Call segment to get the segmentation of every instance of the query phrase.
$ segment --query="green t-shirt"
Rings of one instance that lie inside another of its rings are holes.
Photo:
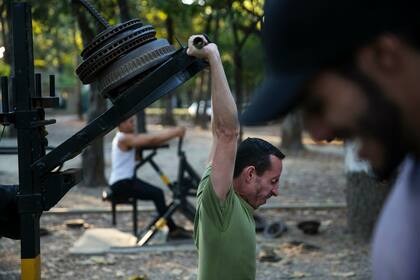
[[[210,164],[206,169],[199,185],[197,195],[197,210],[194,223],[194,237],[198,252],[199,257],[198,280],[240,280],[255,279],[256,267],[256,245],[255,222],[253,218],[253,208],[239,196],[235,193],[232,187],[227,195],[226,200],[223,202],[218,198],[212,186],[210,176],[212,170]]]

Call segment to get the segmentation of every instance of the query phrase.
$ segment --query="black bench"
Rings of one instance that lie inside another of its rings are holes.
[[[112,217],[112,225],[116,226],[116,208],[117,204],[125,204],[132,205],[133,209],[132,217],[133,223],[133,234],[137,237],[138,230],[137,225],[137,199],[130,197],[123,197],[115,196],[109,186],[108,190],[104,190],[102,194],[102,201],[108,201],[111,203]],[[164,145],[145,147],[136,151],[136,157],[143,159],[136,164],[134,170],[134,174],[136,174],[138,169],[156,155],[156,150],[163,148],[168,148],[169,146],[168,144],[164,144]],[[143,151],[147,150],[151,150],[152,151],[147,157],[143,157]]]
[[[111,203],[112,217],[112,225],[116,226],[116,206],[119,204],[125,204],[132,205],[133,208],[132,211],[133,235],[137,237],[138,230],[137,225],[137,199],[130,197],[119,197],[114,195],[112,191],[109,188],[108,190],[104,190],[102,194],[102,200],[104,201],[108,201]]]

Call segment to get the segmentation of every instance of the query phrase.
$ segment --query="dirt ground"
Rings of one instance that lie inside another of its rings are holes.
[[[370,279],[369,258],[369,244],[355,241],[349,233],[346,224],[346,214],[344,194],[345,185],[342,147],[337,143],[326,145],[315,145],[305,138],[306,151],[297,155],[287,154],[280,186],[280,196],[271,200],[269,204],[270,208],[262,209],[256,211],[271,223],[280,219],[288,225],[288,231],[278,238],[270,239],[261,234],[256,235],[259,255],[271,250],[280,258],[277,262],[264,262],[257,259],[257,279]],[[140,276],[145,276],[149,279],[197,279],[197,255],[195,250],[166,252],[146,252],[130,254],[110,254],[95,256],[78,256],[69,254],[69,249],[82,234],[84,229],[70,229],[64,224],[67,219],[83,218],[89,228],[110,227],[110,213],[70,214],[44,214],[41,219],[41,226],[49,232],[41,241],[42,279],[141,279]],[[184,146],[188,159],[199,174],[204,170],[212,136],[208,132],[189,126]],[[93,188],[76,186],[60,201],[56,208],[81,209],[109,209],[109,203],[101,202],[100,195],[103,188]],[[0,242],[0,279],[19,279],[20,242],[1,237]],[[59,117],[58,124],[49,129],[49,140],[52,145],[57,145],[84,125],[71,117]],[[172,142],[171,148],[159,151],[156,161],[172,180],[176,177],[176,142]],[[11,166],[17,166],[17,159],[13,156],[2,156],[0,163],[0,183],[17,183],[17,170]],[[245,129],[245,136],[259,136],[278,145],[280,130],[276,125],[267,128]],[[305,235],[295,225],[300,221],[314,219],[321,221],[320,233],[316,235]],[[119,212],[117,229],[126,232],[131,232],[131,214],[127,212]],[[164,187],[154,172],[148,167],[139,171],[138,175],[160,187]],[[111,133],[105,137],[106,175],[109,174],[110,161],[109,157]],[[152,212],[139,212],[139,228],[144,227],[151,218]],[[192,225],[182,216],[176,213],[175,218],[177,222],[191,229]],[[64,166],[67,167],[80,166],[80,157],[76,157]],[[149,125],[151,133],[160,129],[158,125]],[[141,206],[152,206],[147,202],[141,202]],[[165,191],[169,202],[171,192]],[[6,144],[13,145],[13,140],[7,140]]]
[[[277,239],[268,239],[262,234],[257,234],[258,252],[262,254],[271,248],[282,259],[277,262],[263,262],[257,259],[257,279],[369,279],[370,273],[368,266],[368,245],[363,243],[355,242],[346,230],[344,210],[325,211],[301,210],[286,211],[282,210],[263,210],[258,213],[267,218],[269,222],[281,219],[287,224],[289,230]],[[74,217],[58,215],[43,215],[41,222],[42,227],[48,230],[49,234],[41,238],[42,274],[42,279],[136,279],[133,277],[143,275],[151,279],[196,279],[197,273],[197,255],[195,251],[154,252],[146,252],[131,254],[110,254],[95,256],[71,255],[68,250],[82,234],[85,229],[70,229],[64,224],[65,220]],[[19,267],[19,242],[3,238],[0,242],[0,275],[0,279],[18,279]],[[296,226],[296,222],[309,219],[321,220],[322,226],[319,234],[313,236],[303,234]],[[85,214],[77,217],[83,218],[90,227],[110,227],[110,214]],[[131,231],[131,216],[127,213],[118,215],[118,229],[127,232]],[[143,226],[151,219],[148,214],[142,213],[139,218],[139,227]],[[190,227],[183,217],[177,215],[176,221],[185,226]]]

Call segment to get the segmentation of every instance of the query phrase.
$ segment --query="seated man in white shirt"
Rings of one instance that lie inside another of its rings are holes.
[[[138,134],[134,132],[134,116],[119,124],[118,131],[112,141],[112,164],[111,175],[109,180],[110,188],[116,196],[131,197],[142,200],[152,200],[160,216],[166,212],[167,208],[163,191],[159,188],[139,179],[135,176],[134,171],[136,156],[136,150],[148,146],[156,146],[161,145],[168,141],[177,137],[183,137],[185,134],[185,127],[177,127],[164,130],[157,134]],[[167,225],[169,230],[168,239],[174,239],[191,238],[191,234],[175,224],[171,218],[167,218]]]

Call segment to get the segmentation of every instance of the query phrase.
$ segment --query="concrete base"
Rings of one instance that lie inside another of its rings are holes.
[[[117,247],[136,246],[136,239],[133,235],[122,232],[116,229],[110,228],[96,228],[86,230],[82,236],[75,243],[72,248],[69,249],[70,254],[103,254],[109,251],[111,247]]]

